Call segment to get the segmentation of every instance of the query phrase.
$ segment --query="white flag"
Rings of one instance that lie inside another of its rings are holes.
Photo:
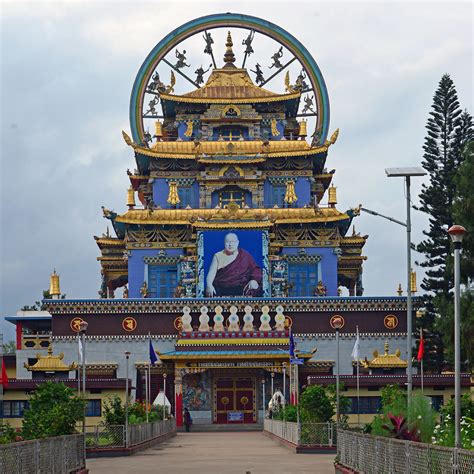
[[[79,361],[82,365],[83,361],[83,347],[82,342],[80,336],[78,339],[78,345],[79,357]]]
[[[357,361],[359,360],[360,350],[360,345],[359,334],[357,331],[357,335],[355,343],[351,355],[353,360]]]

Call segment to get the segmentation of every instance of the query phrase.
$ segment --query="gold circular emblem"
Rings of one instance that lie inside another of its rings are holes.
[[[181,317],[176,317],[174,321],[174,326],[177,331],[181,331],[181,330],[183,326],[182,322]]]
[[[384,321],[384,326],[388,329],[395,329],[398,325],[398,317],[392,314],[388,314],[390,315],[385,316]]]
[[[228,397],[226,396],[225,396],[221,398],[221,403],[225,405],[227,405],[229,402],[230,401]]]
[[[122,322],[122,328],[126,331],[131,332],[135,330],[137,326],[137,321],[132,317],[126,317],[128,318],[124,318]]]
[[[78,332],[80,331],[80,326],[83,321],[83,319],[79,317],[75,317],[77,318],[72,319],[70,323],[70,326],[73,331]]]
[[[288,329],[292,327],[293,322],[291,318],[292,317],[287,316],[286,315],[284,324],[286,329]]]
[[[247,403],[248,405],[249,400],[246,396],[242,396],[240,400],[241,403],[245,406]]]
[[[340,329],[345,326],[345,321],[343,317],[340,315],[333,315],[330,319],[330,326],[334,329]]]

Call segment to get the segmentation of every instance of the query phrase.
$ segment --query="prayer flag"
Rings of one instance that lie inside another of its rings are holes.
[[[420,330],[420,339],[418,352],[417,359],[418,361],[422,361],[424,354],[424,340],[422,332]]]
[[[8,385],[8,377],[6,371],[5,362],[3,358],[2,360],[2,364],[1,377],[0,383],[5,389]]]
[[[357,361],[359,360],[360,350],[360,341],[358,331],[355,343],[351,355],[353,360]]]
[[[158,358],[152,344],[151,338],[149,341],[149,352],[150,362],[153,366],[157,361],[158,363]]]

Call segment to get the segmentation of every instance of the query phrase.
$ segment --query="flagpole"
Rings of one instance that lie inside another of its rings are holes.
[[[80,371],[81,354],[80,349],[80,337],[79,333],[77,333],[78,347],[78,368],[77,372],[78,384],[78,397],[80,397],[81,391]]]
[[[356,360],[356,364],[357,384],[357,422],[359,426],[360,424],[360,392],[359,363],[359,353],[358,356]],[[356,336],[356,340],[359,341],[359,330],[357,325],[356,327],[356,331],[357,335]]]
[[[423,348],[423,353],[421,359],[421,392],[423,396],[424,388],[424,376],[423,365],[424,347]],[[422,328],[420,326],[420,341],[422,340],[423,336],[422,332]],[[423,343],[424,345],[424,342]]]
[[[148,364],[146,364],[145,367],[145,401],[146,407],[145,405],[146,415],[146,421],[148,424],[148,400],[149,402],[148,395]]]

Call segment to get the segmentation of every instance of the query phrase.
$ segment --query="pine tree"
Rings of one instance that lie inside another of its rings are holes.
[[[443,341],[439,329],[443,329],[443,324],[438,324],[438,319],[445,317],[444,313],[452,298],[450,291],[453,285],[453,279],[450,236],[445,232],[454,222],[454,204],[456,196],[456,178],[458,169],[464,160],[462,150],[472,136],[472,119],[467,112],[462,113],[453,81],[447,73],[441,79],[435,94],[426,127],[427,131],[423,148],[424,152],[422,164],[429,174],[430,180],[429,185],[423,185],[420,200],[421,204],[418,209],[429,215],[429,229],[422,232],[427,237],[417,247],[418,251],[425,255],[425,260],[418,264],[427,269],[421,288],[427,292],[425,298],[426,314],[416,323],[426,331],[425,348],[427,370],[438,370],[444,364]]]

